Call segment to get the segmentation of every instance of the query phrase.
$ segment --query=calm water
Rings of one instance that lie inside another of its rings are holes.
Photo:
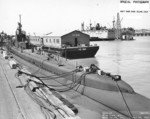
[[[122,76],[122,80],[124,80],[128,83],[133,87],[135,91],[149,98],[150,98],[150,37],[135,37],[136,40],[132,41],[109,41],[91,42],[91,44],[96,44],[100,46],[100,50],[97,53],[95,58],[90,59],[90,63],[92,62],[97,64],[103,70],[107,72],[111,72],[113,74],[119,74]]]

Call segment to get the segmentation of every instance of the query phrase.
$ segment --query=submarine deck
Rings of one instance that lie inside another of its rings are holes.
[[[142,111],[148,113],[149,113],[150,107],[150,100],[141,95],[134,92],[133,91],[131,87],[131,92],[128,92],[124,91],[123,94],[125,99],[128,104],[130,110],[127,110],[127,108],[124,101],[123,102],[122,97],[120,94],[118,90],[117,91],[105,90],[101,90],[94,88],[86,86],[86,90],[84,91],[84,95],[88,95],[88,97],[93,98],[94,98],[96,102],[99,102],[99,104],[105,106],[111,110],[110,112],[114,111],[114,110],[124,115],[125,116],[129,116],[130,118],[130,115],[128,111],[132,111],[133,116],[138,117],[138,116],[140,117]],[[49,61],[45,61],[47,60],[46,54],[45,56],[41,55],[37,55],[36,53],[32,53],[29,51],[25,50],[21,56],[20,52],[21,58],[25,59],[25,60],[30,62],[30,63],[34,64],[39,67],[48,67],[48,69],[51,69],[53,73],[57,73],[56,72],[62,73],[63,70],[65,70],[64,72],[72,70],[73,65],[74,67],[76,66],[76,62],[68,62],[69,61],[65,59],[62,60],[65,61],[61,63],[67,62],[68,64],[63,66],[64,68],[59,72],[61,70],[57,68],[61,68],[61,66],[58,66],[58,62],[57,58],[59,59],[59,57],[54,57]],[[48,80],[47,83],[50,84],[52,83],[51,80]],[[107,87],[109,88],[114,90],[116,90],[109,86]],[[102,111],[109,113],[109,111],[105,110]],[[74,97],[71,97],[71,99],[77,96],[71,95]],[[30,59],[30,57],[34,57],[34,59]],[[69,81],[63,79],[62,81]],[[84,87],[82,86],[81,86],[80,90]],[[97,77],[94,81],[98,80]],[[61,81],[62,80],[60,78],[59,81]],[[102,115],[101,111],[97,111],[101,113]],[[32,62],[35,61],[37,62]],[[55,67],[52,66],[54,65]],[[90,78],[93,76],[89,77]],[[72,59],[71,61],[73,61]],[[50,64],[48,64],[49,62]],[[48,66],[50,65],[50,67]],[[105,76],[104,78],[106,78]],[[92,79],[94,79],[93,77]],[[107,84],[108,85],[108,81]],[[100,103],[101,102],[103,103]]]
[[[16,72],[17,74],[17,69],[11,69],[8,62],[9,62],[9,58],[8,60],[3,58],[1,53],[0,55],[0,79],[1,83],[0,84],[0,99],[1,103],[0,114],[0,118],[7,119],[5,118],[10,119],[14,118],[17,119],[34,119],[36,118],[41,119],[45,119],[45,118],[42,113],[39,106],[28,96],[24,89],[19,89],[15,87],[20,85],[20,84],[19,80],[15,77]],[[72,102],[79,110],[79,112],[78,116],[82,119],[101,119],[102,117],[103,112],[107,111],[111,111],[112,110],[108,108],[103,105],[98,103],[91,99],[73,90],[71,90],[68,92],[61,93],[66,96],[68,100]],[[39,67],[37,67],[33,65],[31,66],[31,64],[21,59],[19,59],[20,63],[22,63],[24,67],[26,67],[28,71],[34,72]],[[53,84],[58,84],[57,82],[53,82]],[[51,73],[48,72],[49,76]],[[22,77],[23,79],[26,77]],[[29,65],[30,67],[30,68],[28,67]]]

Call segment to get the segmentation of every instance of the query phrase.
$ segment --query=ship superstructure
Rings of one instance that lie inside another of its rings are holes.
[[[98,22],[96,25],[92,26],[92,23],[88,24],[90,25],[85,28],[87,29],[84,29],[84,21],[81,25],[81,32],[82,32],[89,35],[90,37],[90,41],[98,41],[109,40],[107,41],[112,40],[116,39],[115,38],[115,31],[112,27],[112,29],[109,29],[105,26],[100,26],[100,25]]]

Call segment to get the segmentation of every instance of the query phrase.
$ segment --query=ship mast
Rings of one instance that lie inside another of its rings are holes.
[[[21,23],[21,15],[19,15],[20,25]]]
[[[23,34],[22,33],[22,28],[21,19],[21,15],[19,15],[19,20],[18,25],[19,35]]]
[[[22,30],[21,17],[21,13],[19,16],[19,21],[20,21],[18,25],[19,25],[20,34],[21,38],[20,36],[21,39],[19,40],[23,42],[22,34]]]
[[[113,24],[113,29],[115,29],[115,18],[113,16],[113,22],[112,20]]]

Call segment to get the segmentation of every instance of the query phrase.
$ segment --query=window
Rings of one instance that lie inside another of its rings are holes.
[[[56,39],[56,41],[59,45],[59,39]]]
[[[53,39],[53,40],[55,44],[55,39]]]
[[[49,43],[51,43],[51,39],[49,39]]]

